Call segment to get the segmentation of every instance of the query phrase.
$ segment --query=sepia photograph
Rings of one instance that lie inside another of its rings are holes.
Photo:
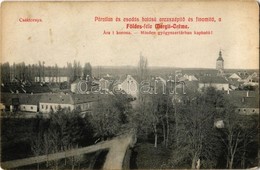
[[[53,169],[57,170],[106,169],[256,169],[260,169],[259,130],[259,5],[255,0],[236,1],[202,1],[185,0],[187,1],[58,1],[7,1],[1,3],[0,107],[0,169]]]

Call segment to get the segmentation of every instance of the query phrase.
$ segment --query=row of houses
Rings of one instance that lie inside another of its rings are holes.
[[[158,76],[150,77],[148,80],[142,81],[136,76],[127,75],[123,76],[118,80],[107,79],[105,78],[100,79],[100,83],[99,84],[100,88],[108,90],[112,90],[117,89],[125,92],[135,100],[138,100],[141,92],[147,87],[154,92],[155,88],[169,87],[169,86],[173,87],[173,94],[175,93],[181,95],[185,95],[187,91],[200,91],[205,88],[209,87],[213,87],[217,90],[222,91],[225,97],[227,97],[237,108],[237,112],[243,114],[259,114],[259,98],[258,91],[237,90],[231,89],[230,79],[222,76],[211,76],[213,75],[198,76],[183,74],[185,75],[167,76],[165,78]],[[145,82],[148,82],[149,86],[146,85]]]
[[[84,94],[62,93],[51,93],[29,94],[20,94],[2,93],[1,96],[1,103],[4,107],[6,110],[10,110],[11,112],[21,110],[19,111],[32,112],[40,112],[44,113],[55,112],[60,108],[66,108],[69,110],[73,110],[78,109],[82,112],[90,112],[94,103],[107,97],[107,95],[89,94],[88,95]]]
[[[228,77],[224,76],[219,76],[211,74],[196,75],[187,73],[186,71],[182,72],[179,71],[174,74],[162,76],[151,76],[142,81],[138,76],[124,75],[118,78],[113,78],[113,76],[108,75],[100,79],[92,78],[92,82],[85,80],[77,80],[71,84],[70,90],[64,91],[58,90],[54,92],[49,90],[45,92],[41,90],[41,93],[29,93],[32,88],[28,88],[28,86],[21,86],[21,91],[26,91],[23,93],[2,93],[1,98],[2,98],[1,103],[12,111],[18,109],[22,111],[38,112],[39,111],[45,113],[52,111],[56,111],[59,107],[64,108],[72,109],[80,108],[83,112],[91,109],[92,102],[96,101],[100,98],[93,94],[91,90],[104,91],[111,95],[116,92],[127,94],[127,95],[133,102],[139,99],[140,93],[144,91],[147,92],[159,92],[156,90],[165,90],[166,87],[176,94],[185,94],[187,90],[194,90],[192,91],[201,90],[207,87],[215,87],[216,89],[224,92],[224,94],[229,94],[235,98],[242,100],[241,95],[235,95],[235,93],[242,93],[245,91],[233,92],[241,83],[249,82],[258,77],[259,75],[255,73],[249,75],[246,80],[239,79],[236,75],[233,74]],[[253,103],[251,102],[253,95],[245,96],[245,102],[241,104],[249,103]],[[258,112],[260,111],[253,108],[257,108],[254,103],[254,107],[249,105],[244,106],[247,108],[251,107],[253,112]],[[37,89],[47,88],[46,84],[42,84],[40,88],[34,88]],[[11,89],[10,87],[2,85],[1,89]],[[241,82],[235,85],[234,81]],[[258,98],[255,95],[254,98]],[[240,109],[244,111],[244,108]]]

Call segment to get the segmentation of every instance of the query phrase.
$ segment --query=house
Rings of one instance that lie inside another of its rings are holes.
[[[127,95],[132,96],[133,100],[134,100],[138,99],[139,95],[139,82],[137,77],[134,78],[134,77],[130,75],[125,75],[127,76],[122,76],[119,81],[117,85],[117,90],[120,91],[124,91]]]
[[[38,112],[39,110],[39,101],[41,97],[42,94],[19,94],[19,107],[21,111],[30,112]]]
[[[198,81],[198,79],[193,75],[184,74],[183,78],[184,78],[186,82],[187,80],[190,81]]]
[[[259,85],[259,77],[258,73],[254,72],[254,73],[250,75],[245,79],[244,80],[244,84],[248,85],[257,86]]]
[[[241,77],[239,76],[235,73],[234,73],[228,77],[229,79],[240,80],[241,80]]]
[[[112,86],[112,85],[114,81],[111,77],[104,77],[100,79],[99,82],[99,88],[102,90],[107,90],[107,91],[111,90]]]
[[[199,90],[203,89],[204,88],[211,87],[215,87],[217,91],[218,90],[222,90],[227,91],[229,88],[229,84],[227,80],[223,77],[219,76],[203,76],[199,78]]]
[[[57,76],[59,77],[53,76],[47,76],[43,77],[35,76],[34,79],[35,82],[47,82],[45,83],[53,82],[58,83],[65,82],[69,82],[69,77],[65,76]]]
[[[6,93],[2,93],[1,96],[1,103],[4,105],[5,109],[11,111],[11,112],[21,110],[19,111],[32,112],[38,112],[39,108],[39,101],[41,97],[42,94],[26,94],[22,93],[18,94]]]
[[[10,111],[11,112],[19,110],[19,101],[18,94],[12,93],[1,93],[1,102],[4,106],[5,109]]]
[[[52,111],[55,112],[60,108],[66,108],[69,110],[79,109],[83,112],[87,111],[91,111],[93,103],[98,102],[96,101],[101,100],[104,95],[92,94],[83,94],[65,93],[55,93],[51,94],[45,94],[40,98],[39,107],[40,112],[44,113],[48,113]]]
[[[223,96],[226,98],[236,107],[236,112],[240,114],[246,115],[250,115],[259,114],[259,96],[258,92],[254,91],[240,91],[237,90],[233,91],[229,91]]]
[[[143,83],[141,88],[139,89],[143,91],[141,92],[144,92],[148,90],[149,90],[149,93],[156,93],[154,94],[161,93],[166,93],[166,87],[167,81],[163,78],[159,76],[155,76],[157,77],[150,77],[152,78],[148,81],[147,82],[146,84]],[[149,87],[149,89],[148,89],[144,87]],[[147,85],[149,86],[144,86]]]
[[[90,88],[91,86],[91,82],[84,80],[76,79],[78,80],[76,80],[72,83],[71,84],[71,91],[72,93],[81,94],[85,94],[89,93]]]
[[[237,73],[240,78],[240,79],[237,80],[240,82],[245,82],[249,75],[250,74],[246,71],[238,71]]]
[[[30,93],[45,93],[53,91],[47,86],[49,85],[39,83],[35,83],[27,85],[24,85],[20,83],[9,83],[7,84],[2,84],[1,87],[1,93]]]

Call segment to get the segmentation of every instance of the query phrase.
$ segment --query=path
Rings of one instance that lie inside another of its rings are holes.
[[[62,152],[46,155],[16,160],[3,162],[1,163],[1,167],[5,169],[15,168],[28,165],[40,163],[42,162],[60,159],[67,157],[76,156],[78,155],[90,153],[98,151],[98,150],[109,149],[108,156],[107,154],[106,160],[103,167],[105,169],[122,169],[123,162],[125,154],[129,146],[133,146],[136,141],[134,132],[129,132],[131,133],[123,135],[113,138],[112,140],[101,142],[97,144],[82,148],[69,150],[69,151]]]

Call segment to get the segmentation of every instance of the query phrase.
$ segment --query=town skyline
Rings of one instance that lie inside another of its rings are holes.
[[[90,63],[92,67],[108,67],[106,68],[113,67],[118,67],[116,68],[123,67],[130,67],[135,68],[133,67],[138,67],[138,62],[139,58],[136,58],[136,63],[131,64],[127,63],[119,65],[113,64],[103,64],[105,63],[99,64],[95,64],[95,61],[93,65],[92,64],[92,63],[88,61],[81,61],[76,59],[72,60],[67,60],[65,64],[53,63],[51,64],[45,60],[37,60],[34,62],[27,62],[23,61],[19,62],[13,62],[6,60],[8,61],[2,62],[0,60],[0,64],[3,64],[8,62],[11,66],[14,63],[20,63],[24,62],[27,65],[31,64],[30,65],[34,64],[35,65],[39,64],[39,61],[44,63],[45,66],[53,66],[57,65],[59,67],[67,67],[65,66],[69,63],[73,63],[75,61],[81,63],[79,64]],[[203,67],[199,66],[186,66],[170,65],[150,65],[148,61],[148,67],[153,68],[164,68],[183,69],[216,69],[216,67],[215,63],[218,56],[210,63],[210,66]],[[225,69],[231,69],[250,70],[259,70],[259,66],[254,68],[244,67],[240,68],[236,67],[228,67],[226,63],[225,57],[221,56],[223,57],[225,63],[224,66]],[[139,57],[142,56],[146,57],[148,60],[149,61],[150,57],[144,56],[141,51],[139,54]],[[223,50],[220,49],[219,52],[221,51],[223,54]]]

